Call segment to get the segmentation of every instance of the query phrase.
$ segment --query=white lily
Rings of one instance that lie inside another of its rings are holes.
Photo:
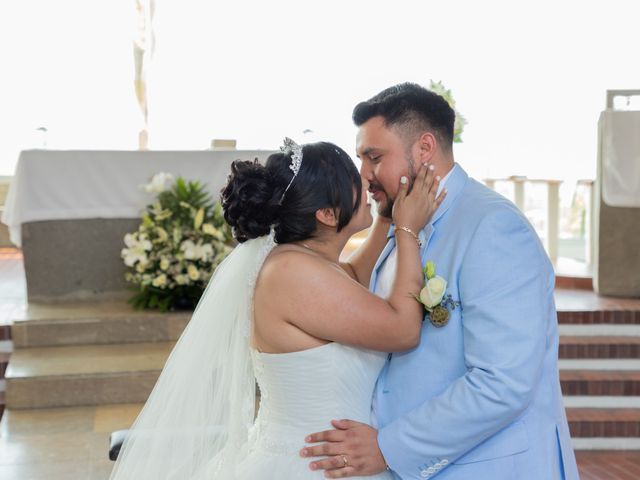
[[[149,183],[143,186],[144,190],[148,193],[160,193],[166,189],[166,183],[175,179],[171,173],[160,172],[153,176]]]
[[[127,248],[122,249],[121,254],[127,266],[132,267],[136,262],[147,263],[148,260],[146,252],[151,250],[152,246],[151,242],[145,237],[137,238],[136,234],[126,234],[124,238],[124,242]]]
[[[187,240],[181,243],[180,249],[184,252],[184,258],[188,260],[196,260],[209,261],[213,255],[213,247],[209,244],[202,245],[201,243],[196,244],[191,240]]]

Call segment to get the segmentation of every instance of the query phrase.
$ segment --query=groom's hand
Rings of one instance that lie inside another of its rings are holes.
[[[366,424],[348,420],[331,421],[335,429],[312,434],[305,438],[306,443],[316,443],[325,442],[318,445],[304,447],[300,453],[304,457],[313,457],[324,456],[328,458],[311,462],[309,467],[313,470],[325,470],[325,478],[337,478],[372,475],[386,470],[386,463],[377,443],[377,430]]]

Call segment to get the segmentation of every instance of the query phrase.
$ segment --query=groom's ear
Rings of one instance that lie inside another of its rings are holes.
[[[427,163],[431,162],[435,154],[437,147],[438,143],[435,135],[431,132],[426,131],[419,138],[417,142],[418,152],[418,157],[420,164]]]
[[[336,213],[333,209],[327,208],[323,208],[325,209],[320,209],[316,211],[316,217],[317,221],[326,226],[335,228],[338,224],[338,221]]]

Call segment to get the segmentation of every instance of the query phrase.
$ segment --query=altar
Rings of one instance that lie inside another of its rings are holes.
[[[142,211],[156,197],[140,188],[156,173],[164,172],[202,183],[216,201],[230,171],[230,165],[235,159],[265,161],[271,151],[262,150],[196,151],[73,151],[27,150],[21,153],[7,196],[1,221],[8,226],[11,241],[23,251],[28,301],[33,302],[50,302],[128,298],[131,294],[124,279],[125,267],[120,255],[124,235],[137,229]]]

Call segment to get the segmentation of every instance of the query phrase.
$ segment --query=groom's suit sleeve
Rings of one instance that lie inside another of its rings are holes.
[[[462,312],[464,351],[467,373],[453,383],[444,391],[381,429],[378,435],[379,445],[390,468],[404,479],[421,479],[427,467],[437,465],[434,475],[513,421],[527,408],[537,388],[546,347],[546,335],[553,292],[553,270],[533,229],[518,213],[505,206],[486,215],[478,224],[461,262],[458,281]],[[429,369],[437,369],[439,365],[424,365],[424,370],[415,375],[429,375]]]

